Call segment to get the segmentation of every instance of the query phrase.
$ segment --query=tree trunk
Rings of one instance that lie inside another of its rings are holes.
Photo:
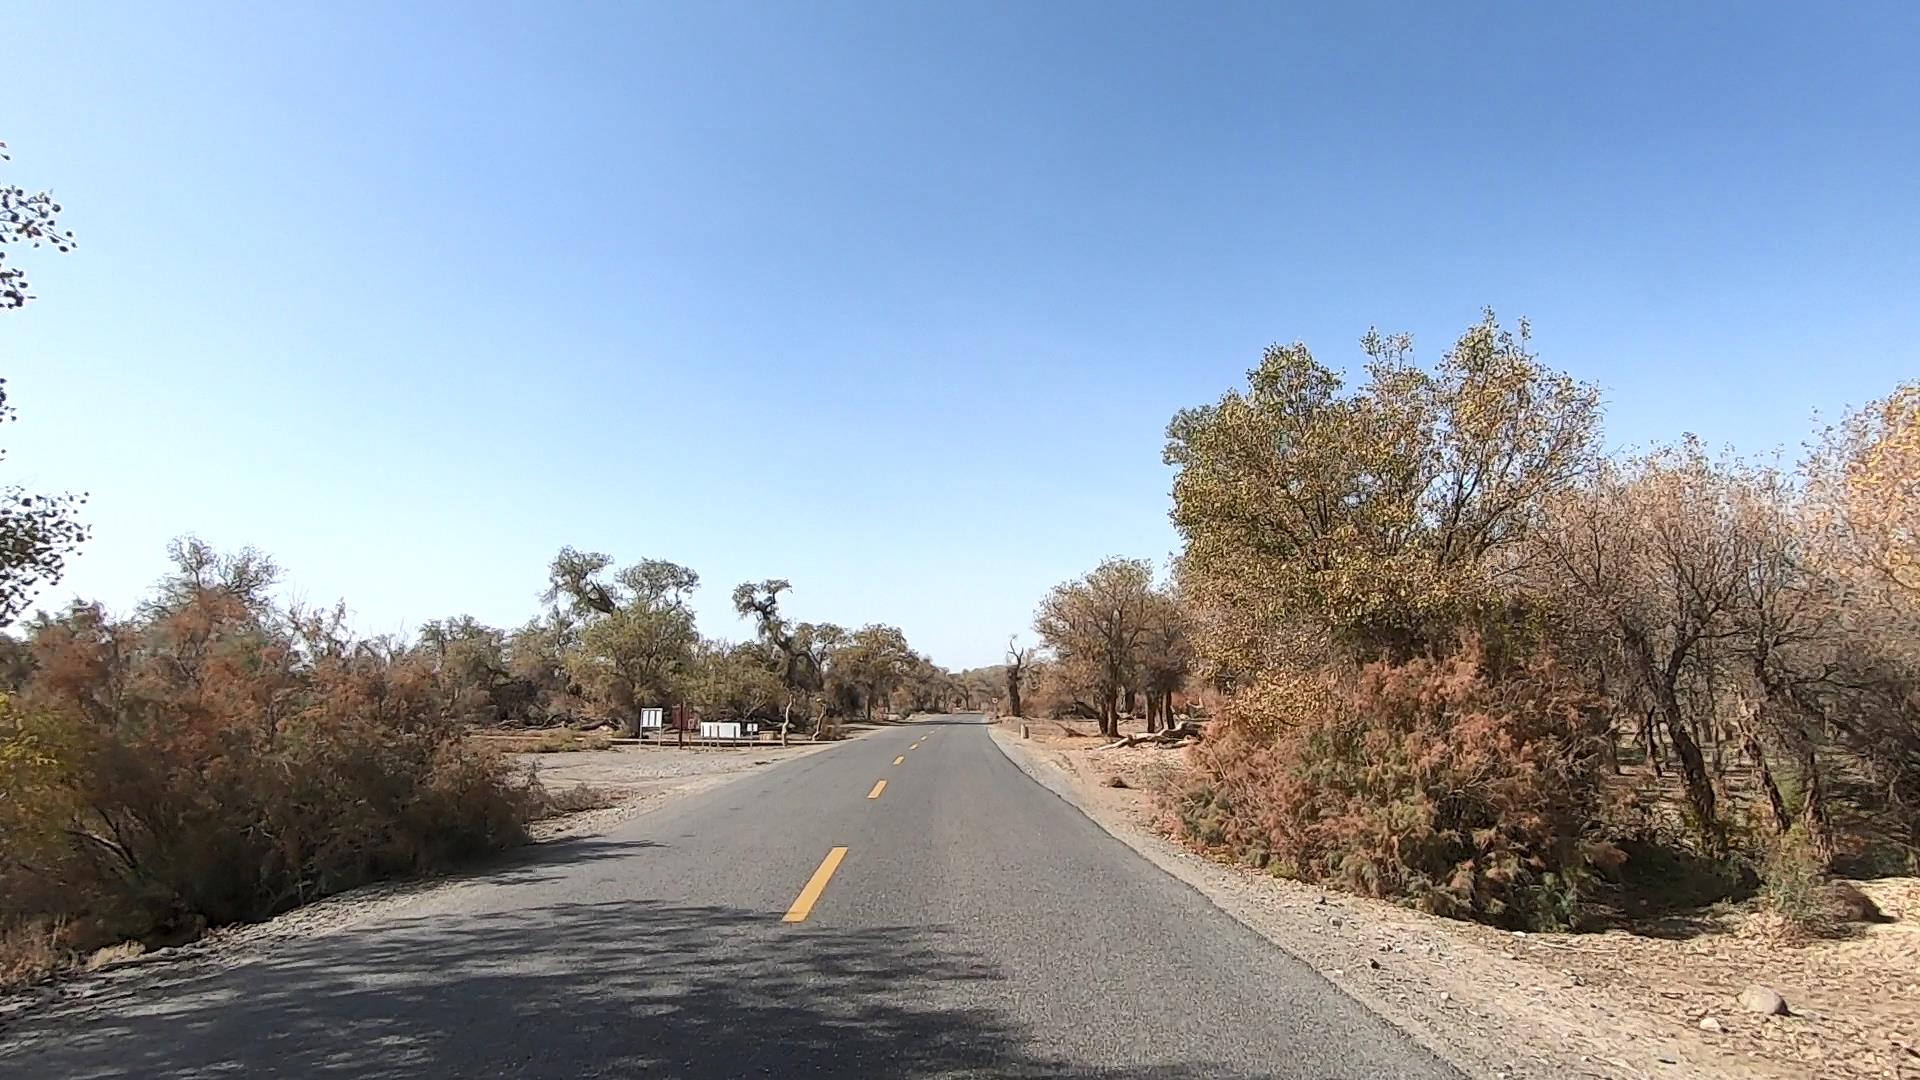
[[[1011,715],[1018,718],[1023,716],[1018,674],[1009,674],[1008,681],[1008,696]]]
[[[1673,688],[1663,684],[1654,687],[1667,734],[1680,761],[1683,782],[1696,825],[1709,854],[1719,855],[1725,852],[1725,839],[1717,813],[1716,797],[1705,760],[1686,723]]]
[[[1778,832],[1784,834],[1791,828],[1792,821],[1765,756],[1763,747],[1755,732],[1753,723],[1749,720],[1740,724],[1740,732],[1743,753],[1752,761],[1762,788],[1767,797],[1772,817]]]
[[[1647,760],[1657,778],[1665,776],[1658,746],[1658,741],[1653,722],[1655,712],[1650,708],[1643,716],[1641,724],[1641,735],[1645,750]]]
[[[1833,861],[1834,849],[1830,824],[1826,809],[1826,798],[1823,780],[1816,760],[1812,741],[1803,735],[1800,741],[1800,765],[1802,784],[1802,802],[1800,821],[1821,866],[1825,868]]]
[[[1135,717],[1138,713],[1138,692],[1130,687],[1125,690],[1124,714]]]

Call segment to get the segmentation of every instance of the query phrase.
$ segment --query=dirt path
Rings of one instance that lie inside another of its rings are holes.
[[[1539,1077],[1920,1078],[1920,882],[1893,879],[1869,890],[1897,922],[1870,928],[1856,940],[1789,945],[1770,938],[1758,920],[1687,940],[1649,939],[1621,933],[1578,935],[1520,934],[1431,916],[1210,861],[1168,840],[1160,831],[1150,791],[1179,760],[1176,752],[1153,748],[1094,750],[1092,740],[1047,738],[1026,741],[1002,727],[995,737],[1013,760],[1117,837],[1246,925],[1293,954],[1471,1076],[1517,1079]],[[1795,1016],[1766,1018],[1742,1009],[1736,997],[1751,982],[1774,986],[1795,1006]],[[1719,1031],[1701,1029],[1708,1016]]]

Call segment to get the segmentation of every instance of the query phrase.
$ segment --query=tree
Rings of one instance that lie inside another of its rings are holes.
[[[0,486],[0,627],[10,623],[26,606],[40,587],[59,581],[68,556],[88,537],[88,529],[76,517],[86,495],[34,495],[15,485]],[[11,249],[49,245],[63,253],[74,247],[72,230],[61,231],[56,217],[62,209],[49,192],[30,192],[16,185],[0,185],[0,310],[18,309],[34,298],[23,270],[7,262]],[[0,380],[0,423],[13,419],[16,413],[7,401],[4,380]],[[0,161],[10,160],[4,143],[0,141]]]
[[[1017,638],[1009,637],[1004,668],[1006,693],[1009,705],[1009,716],[1023,717],[1021,693],[1026,682],[1032,678],[1036,649],[1030,646],[1024,647],[1018,646]]]
[[[1863,761],[1907,828],[1904,844],[1910,862],[1920,863],[1920,382],[1908,382],[1884,399],[1856,411],[1822,434],[1802,468],[1808,508],[1805,515],[1821,583],[1847,633],[1839,647],[1829,652],[1827,669],[1806,695],[1823,721]]]
[[[705,640],[699,646],[696,660],[695,695],[705,715],[713,718],[744,721],[764,718],[770,720],[777,714],[786,690],[764,651],[755,643],[732,644]]]
[[[1141,639],[1137,665],[1146,699],[1147,729],[1151,734],[1163,724],[1171,726],[1174,694],[1184,688],[1192,663],[1192,652],[1186,618],[1176,597],[1170,590],[1156,590],[1151,596],[1144,612],[1145,629]]]
[[[18,185],[0,185],[0,310],[18,309],[34,298],[28,291],[30,287],[23,269],[7,263],[10,248],[51,246],[63,254],[76,246],[73,231],[60,229],[58,216],[64,208],[54,200],[51,191],[29,192]],[[5,142],[0,142],[0,162],[11,160]]]
[[[550,565],[550,587],[543,597],[550,602],[566,597],[583,620],[578,645],[566,658],[571,677],[628,718],[630,730],[638,734],[641,707],[670,704],[684,689],[698,636],[689,601],[700,580],[694,571],[670,562],[647,559],[619,571],[610,583],[601,577],[613,562],[607,555],[564,548]]]
[[[1689,708],[1689,684],[1705,675],[1714,648],[1733,639],[1732,617],[1742,575],[1741,539],[1727,484],[1697,442],[1690,440],[1677,449],[1658,451],[1619,468],[1607,468],[1586,488],[1556,498],[1533,541],[1548,574],[1568,590],[1569,603],[1587,606],[1614,634],[1626,666],[1659,720],[1679,759],[1693,821],[1710,853],[1724,851],[1725,835],[1701,742],[1705,735],[1699,711]]]
[[[1208,674],[1228,680],[1306,662],[1334,645],[1357,659],[1406,657],[1451,643],[1461,626],[1487,609],[1545,495],[1570,485],[1590,468],[1599,415],[1598,392],[1538,363],[1523,321],[1516,335],[1501,329],[1490,312],[1463,335],[1432,373],[1412,365],[1410,338],[1369,332],[1365,339],[1367,382],[1356,394],[1343,394],[1341,379],[1300,344],[1271,347],[1243,390],[1228,393],[1217,404],[1178,413],[1169,426],[1165,460],[1176,467],[1173,519],[1187,542],[1181,561],[1190,604],[1206,614],[1195,622],[1195,643]]]
[[[1153,568],[1146,560],[1110,558],[1084,577],[1055,587],[1042,602],[1035,618],[1035,630],[1055,657],[1081,674],[1096,698],[1102,735],[1118,735],[1117,699],[1135,680],[1140,645],[1146,634],[1148,608],[1152,602]]]
[[[507,670],[506,634],[465,614],[444,620],[429,621],[418,634],[419,649],[437,678],[449,713],[469,722],[496,724],[506,720],[517,705],[523,711],[529,694],[522,692]]]
[[[794,706],[820,688],[823,669],[822,656],[815,652],[815,634],[810,632],[805,640],[800,639],[779,610],[779,595],[792,587],[786,579],[768,579],[759,583],[749,582],[738,585],[731,596],[736,613],[755,620],[757,637],[776,665],[786,698],[781,717],[781,735],[783,746],[788,739]]]
[[[885,710],[891,690],[912,672],[915,661],[919,659],[907,643],[903,633],[896,627],[871,624],[853,632],[844,647],[835,653],[835,662],[841,675],[860,689],[866,717],[871,722],[875,703]]]

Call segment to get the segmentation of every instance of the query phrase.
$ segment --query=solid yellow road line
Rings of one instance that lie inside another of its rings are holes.
[[[831,850],[807,883],[783,918],[783,922],[796,923],[806,920],[835,872],[847,853],[847,847],[836,847]]]
[[[896,757],[892,763],[896,766],[901,765],[904,761],[904,755]]]
[[[874,786],[868,794],[867,799],[871,800],[876,799],[882,794],[887,785],[887,781],[881,778]]]

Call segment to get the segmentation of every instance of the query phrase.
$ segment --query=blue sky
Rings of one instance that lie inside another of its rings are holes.
[[[346,598],[363,630],[391,631],[460,611],[509,625],[535,614],[546,561],[561,544],[686,563],[703,574],[703,628],[740,638],[726,595],[739,580],[788,576],[800,617],[893,624],[950,667],[993,662],[1046,588],[1113,553],[1163,558],[1176,548],[1159,451],[1166,418],[1237,383],[1269,341],[1306,339],[1324,360],[1351,364],[1367,326],[1409,330],[1430,360],[1485,306],[1532,319],[1544,358],[1604,387],[1615,446],[1696,433],[1752,451],[1799,444],[1813,415],[1879,396],[1920,372],[1920,6],[1620,5],[1148,5],[1048,4],[460,4],[166,5],[33,3],[9,9],[6,181],[55,189],[83,246],[66,258],[24,256],[42,300],[0,319],[0,363],[22,418],[1,431],[11,482],[90,491],[95,537],[48,603],[79,593],[126,608],[162,569],[165,541],[181,532],[271,551],[306,600]]]

